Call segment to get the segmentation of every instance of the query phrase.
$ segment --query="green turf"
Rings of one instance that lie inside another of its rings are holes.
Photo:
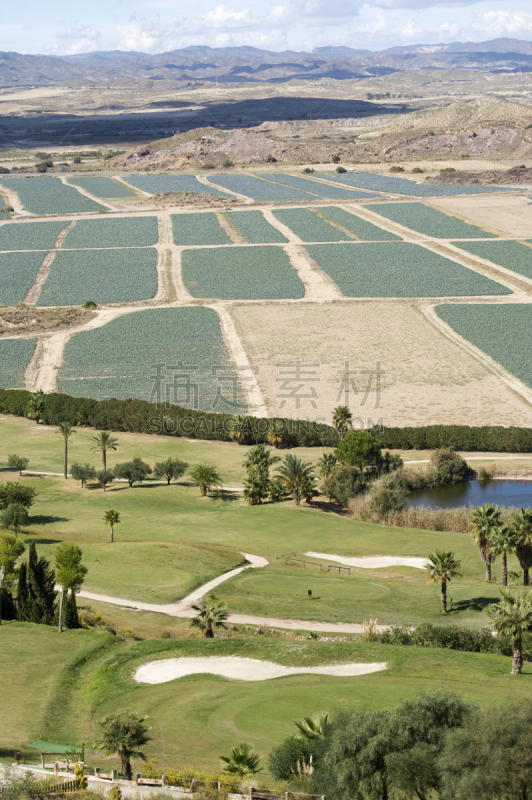
[[[129,642],[88,631],[68,631],[59,635],[55,629],[23,623],[7,623],[0,628],[3,657],[0,711],[5,722],[0,732],[0,745],[9,748],[34,741],[40,737],[59,743],[86,742],[86,761],[94,767],[107,761],[90,748],[98,737],[99,723],[109,712],[126,711],[149,716],[151,742],[145,748],[148,757],[157,757],[169,766],[219,769],[218,757],[240,741],[249,741],[265,757],[273,746],[296,731],[292,720],[309,714],[328,711],[333,717],[342,710],[362,703],[374,708],[392,708],[422,690],[448,688],[485,707],[518,697],[526,703],[532,694],[532,666],[525,664],[522,677],[511,678],[510,659],[500,656],[350,642],[290,641],[252,637],[233,639]],[[306,674],[266,681],[242,682],[206,675],[197,675],[154,686],[134,684],[131,675],[139,665],[159,658],[208,655],[247,657],[272,661],[289,666],[310,666],[351,662],[387,662],[386,671],[358,677],[344,678]],[[107,760],[110,765],[119,766],[115,757]]]

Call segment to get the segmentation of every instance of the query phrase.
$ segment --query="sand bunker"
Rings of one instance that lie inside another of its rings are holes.
[[[360,568],[373,569],[397,566],[407,566],[420,569],[424,569],[427,563],[427,559],[418,557],[377,556],[367,557],[344,557],[332,554],[327,554],[310,551],[303,554],[307,556],[319,559],[333,561],[337,563]]]
[[[351,663],[318,667],[289,668],[272,662],[240,657],[190,657],[174,658],[150,662],[138,668],[132,677],[137,683],[154,684],[168,682],[187,675],[208,673],[232,679],[246,681],[261,681],[299,674],[314,674],[347,677],[362,675],[386,669],[386,663]]]

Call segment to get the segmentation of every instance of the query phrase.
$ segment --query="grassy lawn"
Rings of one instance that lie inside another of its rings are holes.
[[[395,647],[359,642],[287,641],[255,637],[231,639],[129,642],[86,631],[68,631],[61,635],[51,628],[11,622],[0,629],[4,658],[3,689],[0,706],[5,723],[0,732],[0,746],[8,748],[40,738],[67,743],[91,743],[99,736],[99,722],[109,713],[124,710],[149,715],[151,741],[146,748],[147,754],[173,766],[218,767],[218,756],[240,741],[249,741],[264,755],[282,739],[295,731],[292,720],[319,710],[332,713],[362,703],[375,708],[390,708],[422,690],[445,688],[458,692],[476,703],[489,706],[517,696],[525,702],[532,697],[532,665],[526,664],[522,677],[510,677],[510,659],[505,657],[420,648]],[[136,667],[148,661],[177,656],[233,655],[274,661],[289,666],[315,666],[331,663],[387,661],[387,671],[358,677],[342,678],[307,674],[257,682],[241,682],[208,675],[197,675],[154,686],[135,684],[131,677]],[[105,757],[89,754],[87,760],[90,765],[103,764]]]

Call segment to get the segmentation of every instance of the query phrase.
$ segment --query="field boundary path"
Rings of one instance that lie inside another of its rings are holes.
[[[165,614],[169,616],[184,618],[193,618],[196,613],[190,608],[206,594],[216,587],[245,570],[268,566],[269,562],[263,557],[245,553],[241,553],[250,564],[230,571],[208,582],[178,602],[167,604],[153,604],[120,598],[84,591],[79,591],[78,596],[91,600],[129,608]],[[229,614],[228,622],[234,624],[253,625],[294,630],[304,630],[340,634],[344,633],[359,634],[363,632],[362,624],[352,623],[333,623],[264,617],[242,614]],[[377,626],[379,631],[387,630],[389,626]]]

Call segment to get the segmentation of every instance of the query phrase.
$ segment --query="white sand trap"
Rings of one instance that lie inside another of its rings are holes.
[[[327,554],[310,551],[303,554],[307,556],[319,559],[332,561],[349,566],[368,569],[373,569],[397,566],[407,566],[420,569],[424,569],[428,562],[427,559],[416,557],[381,556],[365,557],[344,557],[332,554]]]
[[[137,683],[156,684],[168,682],[187,675],[208,673],[232,679],[246,681],[261,681],[299,674],[314,674],[347,677],[362,675],[386,669],[386,663],[351,663],[318,667],[289,668],[272,662],[240,657],[190,657],[174,658],[150,662],[138,668],[132,677]]]

